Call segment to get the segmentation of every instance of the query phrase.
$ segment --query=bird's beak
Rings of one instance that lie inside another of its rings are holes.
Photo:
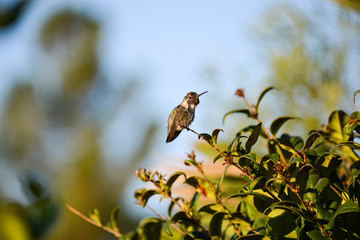
[[[197,96],[200,96],[208,92],[209,91],[206,91],[202,93]]]

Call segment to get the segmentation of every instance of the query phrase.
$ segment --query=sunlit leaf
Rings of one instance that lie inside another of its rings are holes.
[[[213,164],[214,163],[218,160],[224,157],[223,156],[222,154],[219,154],[215,156],[213,160]]]
[[[336,156],[329,153],[325,153],[318,157],[318,158],[315,163],[315,166],[323,176],[328,176],[337,169],[337,167],[341,164],[342,160],[339,156]]]
[[[120,206],[116,206],[118,207],[113,208],[111,212],[110,217],[111,228],[116,231],[119,232],[120,232],[119,228],[117,226],[117,220],[120,209]]]
[[[164,224],[163,229],[164,231],[167,235],[172,236],[173,236],[172,232],[171,231],[171,221],[168,221]]]
[[[336,143],[345,142],[343,141],[348,141],[350,136],[348,135],[344,132],[344,128],[346,125],[348,121],[348,116],[345,112],[340,110],[341,111],[334,111],[330,114],[329,119],[328,127],[330,140]]]
[[[224,130],[221,129],[215,129],[212,133],[212,137],[213,143],[217,144],[217,142],[218,134],[221,133],[219,132]]]
[[[102,223],[100,218],[100,214],[98,210],[96,209],[94,209],[92,213],[91,211],[89,214],[89,217],[96,223],[100,226],[102,226]]]
[[[269,235],[278,239],[288,234],[294,230],[295,230],[296,226],[295,221],[297,217],[296,215],[289,211],[284,211],[279,215],[275,217],[270,218],[266,223],[266,225],[267,231]]]

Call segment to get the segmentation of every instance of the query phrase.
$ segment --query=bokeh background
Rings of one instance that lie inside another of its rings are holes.
[[[167,116],[188,91],[210,91],[202,96],[192,128],[199,132],[210,132],[216,128],[224,129],[219,141],[229,141],[233,130],[246,126],[247,120],[243,117],[229,117],[224,127],[222,117],[227,111],[245,106],[234,94],[237,88],[244,88],[249,102],[255,102],[259,93],[268,86],[275,86],[277,90],[266,96],[260,111],[266,125],[279,115],[301,116],[302,121],[286,125],[302,136],[326,123],[328,114],[335,109],[343,109],[349,113],[356,108],[352,101],[352,94],[360,88],[360,4],[352,0],[254,1],[174,1],[156,0],[152,1],[84,0],[0,0],[0,239],[112,239],[111,235],[87,223],[66,209],[65,202],[85,213],[97,207],[106,220],[114,206],[120,206],[119,227],[123,234],[135,229],[140,219],[152,214],[134,203],[133,192],[143,184],[134,178],[134,170],[140,166],[169,173],[183,167],[184,153],[200,147],[196,135],[185,131],[173,143],[165,144]],[[152,204],[161,209],[155,198]]]

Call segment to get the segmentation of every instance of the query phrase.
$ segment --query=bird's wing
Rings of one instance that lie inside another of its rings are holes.
[[[172,112],[170,116],[169,115],[169,119],[173,117],[171,125],[169,125],[169,120],[168,123],[168,133],[167,137],[166,142],[170,142],[176,138],[180,133],[182,131],[177,131],[176,128],[176,123],[178,120],[178,114],[175,114],[179,111],[178,106],[175,110],[175,112]]]

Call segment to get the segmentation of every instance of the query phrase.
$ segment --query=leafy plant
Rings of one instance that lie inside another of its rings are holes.
[[[136,231],[126,235],[120,234],[112,215],[110,224],[102,225],[98,211],[91,213],[89,218],[78,213],[83,218],[122,239],[158,239],[169,238],[180,239],[341,239],[360,239],[360,229],[357,225],[360,221],[360,166],[359,156],[360,144],[354,140],[360,136],[360,112],[353,112],[350,116],[340,110],[331,113],[327,125],[320,130],[310,132],[306,139],[288,134],[278,135],[279,130],[287,122],[298,118],[285,115],[274,120],[268,130],[259,118],[258,107],[265,94],[274,88],[270,87],[263,91],[255,105],[250,106],[242,89],[238,89],[236,93],[245,103],[246,109],[232,110],[225,114],[223,121],[235,113],[243,114],[255,120],[255,124],[239,130],[225,148],[218,144],[218,136],[222,130],[217,128],[211,133],[198,133],[190,129],[218,153],[213,159],[213,163],[223,161],[222,175],[218,180],[209,179],[204,170],[202,162],[197,161],[194,151],[188,154],[184,164],[195,169],[199,174],[187,174],[177,171],[167,178],[157,171],[153,172],[143,168],[136,170],[136,176],[142,181],[154,185],[151,189],[144,188],[136,190],[135,195],[138,204],[153,210],[158,217],[143,220]],[[169,199],[168,216],[162,216],[148,204],[148,200],[155,195]],[[230,167],[236,168],[237,174],[236,178],[243,180],[235,192],[226,192],[223,185],[225,180],[232,177],[227,172]],[[191,199],[182,196],[175,196],[172,190],[175,182],[182,179],[184,187],[196,189]],[[252,149],[261,138],[267,154],[259,154]],[[70,210],[77,212],[69,206]]]

